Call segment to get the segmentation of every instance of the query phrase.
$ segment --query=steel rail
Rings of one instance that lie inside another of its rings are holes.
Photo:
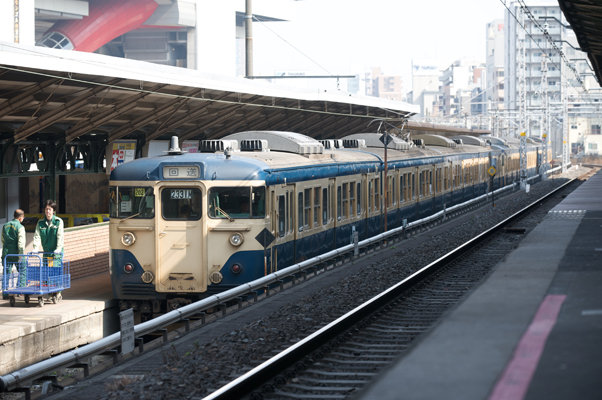
[[[136,338],[159,330],[169,325],[180,322],[211,308],[220,306],[226,303],[259,291],[265,291],[269,297],[270,285],[279,283],[286,279],[290,279],[294,281],[299,274],[305,275],[306,271],[313,268],[316,273],[320,266],[330,261],[337,260],[353,252],[355,248],[355,244],[350,244],[275,272],[254,281],[246,283],[229,290],[182,307],[143,323],[136,325],[134,330]],[[10,391],[20,387],[27,382],[46,376],[49,372],[83,363],[88,359],[119,347],[121,343],[120,331],[97,341],[13,372],[0,377],[0,393]],[[430,216],[364,240],[358,243],[358,249],[365,249],[377,244],[381,245],[389,239],[429,224],[433,224],[438,220],[444,221],[447,215],[474,207],[479,203],[488,200],[490,194],[484,194],[474,199],[438,212]],[[494,191],[496,194],[513,189],[516,184],[511,184]],[[557,168],[546,171],[548,174],[561,168]],[[529,179],[536,179],[541,175],[535,175]]]
[[[230,383],[203,398],[203,400],[220,400],[225,399],[232,400],[249,394],[254,390],[321,347],[337,337],[403,293],[478,245],[511,223],[538,207],[542,201],[550,197],[577,179],[573,178],[561,186],[484,232],[431,263],[397,284],[359,306],[302,340],[251,370]]]

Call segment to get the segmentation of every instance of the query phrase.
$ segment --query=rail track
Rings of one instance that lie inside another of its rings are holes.
[[[440,318],[486,277],[496,264],[516,247],[519,237],[528,229],[537,224],[558,201],[548,205],[547,200],[555,196],[574,181],[570,181],[469,241],[423,268],[411,276],[268,360],[237,379],[208,395],[203,400],[226,399],[349,399],[362,388],[380,370],[404,353],[415,339],[431,328]],[[534,213],[539,215],[524,218]]]

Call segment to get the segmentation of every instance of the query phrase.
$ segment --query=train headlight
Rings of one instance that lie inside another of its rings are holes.
[[[231,235],[229,239],[230,244],[236,247],[240,246],[243,242],[244,240],[244,236],[240,233],[236,232]]]
[[[126,273],[130,273],[134,271],[134,265],[130,263],[128,263],[124,265],[124,270]]]
[[[132,233],[131,232],[127,232],[125,233],[124,233],[121,239],[122,243],[126,246],[130,246],[134,244],[136,240],[136,236]]]

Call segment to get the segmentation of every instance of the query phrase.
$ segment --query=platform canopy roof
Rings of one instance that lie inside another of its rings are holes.
[[[581,50],[587,53],[593,67],[598,83],[602,84],[602,2],[591,0],[559,0],[559,5],[576,36]]]
[[[278,130],[298,132],[319,139],[341,138],[350,134],[377,130],[377,124],[369,122],[379,118],[397,124],[418,112],[419,106],[377,98],[353,95],[342,92],[310,92],[262,81],[213,75],[193,70],[153,64],[95,54],[0,43],[0,139],[7,143],[23,143],[37,141],[114,141],[120,139],[135,139],[143,143],[156,139],[166,139],[176,134],[181,139],[215,139],[237,132],[249,130]]]

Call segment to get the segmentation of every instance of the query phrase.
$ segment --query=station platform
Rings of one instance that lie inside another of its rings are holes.
[[[49,302],[42,307],[38,307],[37,298],[32,298],[30,303],[26,304],[23,297],[17,298],[15,306],[11,307],[8,300],[0,300],[0,375],[4,375],[55,355],[74,348],[100,339],[119,330],[118,321],[118,303],[113,299],[109,271],[106,272],[72,280],[71,287],[62,292],[63,299],[57,304]]]
[[[489,277],[395,364],[384,371],[353,399],[404,400],[460,399],[465,400],[600,399],[602,395],[602,278],[602,170],[585,182],[552,210],[544,220],[523,239],[518,248],[499,264]]]

